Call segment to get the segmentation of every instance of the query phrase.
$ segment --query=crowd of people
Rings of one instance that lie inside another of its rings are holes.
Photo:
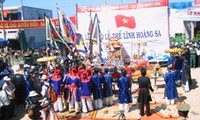
[[[6,59],[2,58],[0,61],[1,65],[0,76],[0,118],[5,119],[14,116],[14,108],[16,103],[23,103],[24,100],[27,105],[34,103],[39,105],[25,107],[29,115],[29,119],[41,119],[40,118],[47,119],[48,114],[52,120],[56,117],[56,113],[66,111],[80,113],[80,112],[87,113],[90,111],[101,109],[105,106],[111,106],[114,104],[113,95],[116,91],[115,87],[117,86],[118,96],[119,111],[129,112],[129,104],[132,103],[132,82],[131,75],[136,70],[130,65],[130,61],[124,63],[123,67],[114,66],[106,64],[97,64],[92,61],[90,57],[86,58],[78,56],[80,55],[74,52],[70,57],[66,57],[64,61],[61,57],[54,61],[48,61],[37,64],[39,66],[24,65],[24,74],[20,75],[14,73],[11,67],[7,63]],[[185,51],[178,54],[170,53],[167,65],[167,71],[164,76],[165,86],[164,98],[166,99],[166,104],[174,104],[179,95],[176,87],[182,85],[186,93],[190,90],[189,84],[192,84],[190,69],[199,66],[199,46],[190,45],[186,45],[181,47]],[[138,98],[137,100],[140,105],[140,115],[144,117],[144,106],[146,106],[146,112],[147,116],[151,115],[149,104],[151,100],[150,90],[152,93],[154,90],[151,85],[150,78],[146,76],[147,71],[146,68],[140,68],[141,76],[137,79],[138,83]],[[43,50],[39,52],[41,50],[33,50],[33,54],[42,54],[39,56],[50,56],[59,55],[58,51],[53,53],[48,50]],[[35,110],[39,111],[39,115],[36,111]]]
[[[92,59],[85,59],[81,62],[82,58],[78,59],[75,55],[71,60],[67,59],[68,60],[63,61],[59,59],[54,61],[50,61],[39,64],[39,67],[27,65],[24,66],[24,72],[23,77],[17,77],[9,72],[5,74],[1,74],[1,81],[3,81],[1,88],[2,95],[5,92],[4,96],[0,96],[1,99],[8,97],[9,102],[4,102],[10,104],[1,104],[1,117],[6,120],[12,113],[4,114],[5,111],[14,111],[10,109],[13,108],[11,104],[14,100],[13,100],[7,96],[7,92],[8,90],[4,87],[8,80],[13,86],[8,88],[12,89],[12,94],[14,94],[18,91],[25,91],[17,97],[21,98],[26,97],[26,104],[30,104],[30,101],[36,101],[30,99],[40,96],[37,100],[37,103],[40,103],[40,117],[46,119],[48,113],[53,120],[57,112],[63,112],[66,110],[70,112],[74,112],[78,113],[81,112],[86,113],[93,110],[101,109],[105,106],[110,106],[114,104],[113,99],[113,84],[116,84],[118,87],[118,97],[119,109],[125,112],[129,112],[129,103],[132,103],[131,88],[132,84],[130,75],[132,71],[129,67],[125,68],[121,68],[113,67],[101,64],[99,65],[94,65],[90,60]],[[32,109],[37,107],[35,106],[27,107],[26,108],[30,118],[33,119],[38,119],[36,114],[37,112]],[[11,83],[19,79],[24,79],[17,86]],[[139,101],[144,104],[143,100],[143,96],[141,96]],[[6,66],[1,73],[8,70]],[[1,60],[2,63],[8,66],[5,61]],[[53,92],[49,92],[50,88],[55,93],[53,97]],[[146,73],[145,68],[143,71],[145,75]],[[142,88],[141,93],[146,89]],[[20,85],[24,85],[25,86],[19,88]],[[148,91],[148,86],[144,86]],[[15,100],[19,98],[16,97],[12,97],[16,99]],[[48,102],[48,105],[44,104]],[[127,65],[131,63],[126,63]],[[150,113],[147,114],[150,115]]]

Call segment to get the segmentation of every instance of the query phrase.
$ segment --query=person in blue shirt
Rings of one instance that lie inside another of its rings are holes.
[[[99,109],[103,108],[103,100],[102,102],[103,98],[102,83],[102,79],[103,79],[99,74],[99,68],[94,68],[94,74],[91,78],[92,88],[93,95],[94,105],[94,109]]]
[[[106,105],[108,106],[113,105],[113,101],[112,96],[113,96],[112,87],[113,78],[111,74],[107,73],[110,71],[108,70],[110,69],[106,68],[104,70],[105,73],[103,81],[103,93]]]
[[[170,66],[169,65],[167,69],[168,71],[165,75],[164,79],[166,84],[165,87],[166,99],[166,103],[169,104],[174,104],[175,102],[175,98],[178,97],[178,92],[177,90],[175,80],[176,82],[176,76],[174,71],[172,71],[172,67]]]
[[[190,74],[189,76],[190,72],[190,67],[189,63],[185,57],[185,54],[182,54],[181,56],[182,62],[181,69],[180,73],[181,71],[181,79],[183,88],[185,92],[188,92],[189,90],[189,84]]]
[[[118,79],[117,83],[118,89],[119,87],[118,95],[119,111],[124,111],[125,113],[129,112],[129,103],[133,102],[132,101],[131,90],[131,80],[130,82],[129,78],[126,77],[126,70],[124,69],[121,70],[122,76]]]
[[[170,57],[168,59],[167,66],[169,66],[173,68],[174,70],[174,64],[175,60],[174,55],[173,53],[170,53]]]

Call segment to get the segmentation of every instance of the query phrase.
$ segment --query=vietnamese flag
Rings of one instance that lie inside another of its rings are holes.
[[[116,18],[115,19],[117,28],[120,27],[126,27],[132,29],[134,29],[136,27],[135,18],[132,16],[130,17],[122,15],[118,15],[114,17]]]

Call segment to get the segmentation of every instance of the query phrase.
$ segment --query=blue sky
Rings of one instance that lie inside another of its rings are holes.
[[[4,5],[4,7],[17,6],[23,5],[28,6],[40,8],[49,9],[53,11],[53,18],[57,18],[56,3],[58,3],[58,4],[63,11],[64,11],[67,16],[70,16],[75,15],[75,8],[77,3],[80,6],[95,6],[104,5],[104,0],[5,0]],[[132,3],[136,2],[136,0],[107,0],[107,5],[125,4]],[[186,2],[193,1],[195,0],[169,0],[169,2]],[[155,1],[157,0],[137,0],[140,2],[144,2]]]

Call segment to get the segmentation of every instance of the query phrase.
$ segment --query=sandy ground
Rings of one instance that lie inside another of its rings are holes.
[[[188,120],[199,120],[200,118],[200,72],[200,68],[195,68],[197,69],[191,69],[192,77],[193,84],[190,86],[191,90],[190,91],[185,93],[182,88],[183,87],[179,87],[177,88],[181,98],[181,102],[184,102],[190,105],[191,108],[188,115]],[[152,95],[153,100],[151,104],[151,110],[152,108],[155,112],[157,109],[157,113],[153,113],[160,117],[158,117],[155,119],[161,119],[159,120],[166,119],[164,120],[173,118],[176,119],[180,119],[178,116],[176,107],[179,103],[180,105],[180,100],[177,100],[177,104],[175,105],[170,105],[166,106],[165,103],[165,99],[163,99],[164,86],[164,82],[162,77],[160,78],[159,78],[157,83],[158,87],[157,91],[155,88],[155,91]],[[116,105],[111,107],[110,108],[106,107],[96,112],[94,118],[114,119],[117,119],[109,116],[114,116],[115,113],[109,113],[109,115],[105,116],[107,115],[103,114],[106,110],[111,110],[111,111],[118,108],[117,107]],[[127,115],[126,113],[126,118],[131,119],[138,119],[139,115],[139,112],[136,105],[136,94],[133,94],[133,103],[130,105],[134,106],[130,109],[132,109]],[[16,106],[15,114],[18,115],[10,120],[27,120],[27,116],[24,111],[23,105]],[[145,117],[141,119],[145,119],[154,120],[156,116],[154,115],[150,116],[152,117],[147,118]],[[137,84],[135,83],[133,83],[133,90],[136,90],[137,88]],[[69,113],[67,112],[65,113],[61,113],[67,116]],[[152,87],[153,85],[153,78],[152,80]],[[114,97],[112,98],[116,99],[118,98]],[[134,113],[134,118],[133,116]]]

